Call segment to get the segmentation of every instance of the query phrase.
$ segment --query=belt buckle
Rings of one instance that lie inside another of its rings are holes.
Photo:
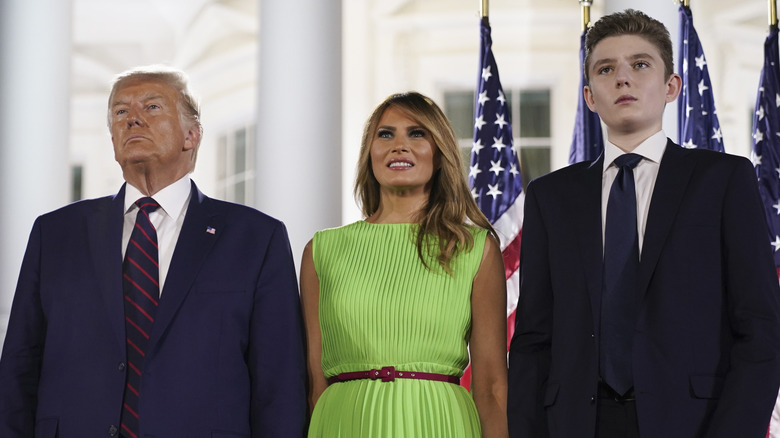
[[[369,374],[369,378],[375,380],[381,378],[382,382],[390,382],[395,380],[395,370],[394,366],[387,366],[380,369],[381,370],[374,369],[370,370]]]

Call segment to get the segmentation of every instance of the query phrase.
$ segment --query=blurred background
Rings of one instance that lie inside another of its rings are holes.
[[[204,134],[193,179],[207,195],[254,206],[286,222],[296,263],[312,232],[362,219],[351,192],[363,122],[378,103],[394,91],[418,90],[438,101],[450,118],[468,159],[474,123],[474,92],[478,75],[480,1],[471,0],[0,0],[0,202],[0,228],[4,232],[0,249],[0,344],[4,336],[14,288],[28,235],[35,217],[76,200],[114,194],[123,182],[106,125],[107,98],[114,75],[138,65],[165,64],[185,70],[201,103]],[[512,109],[512,127],[525,181],[567,165],[579,90],[579,47],[582,28],[581,6],[577,0],[491,0],[489,11],[495,55],[505,92]],[[751,127],[768,23],[766,0],[691,0],[694,22],[706,55],[726,152],[749,157],[751,148]],[[606,13],[629,8],[640,9],[667,24],[677,51],[678,7],[673,0],[594,0],[590,14],[594,21]],[[668,136],[677,141],[676,105],[668,105],[664,128]]]

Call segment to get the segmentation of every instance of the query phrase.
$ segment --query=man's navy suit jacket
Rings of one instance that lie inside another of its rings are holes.
[[[296,275],[286,230],[281,222],[251,208],[207,198],[192,184],[192,195],[162,293],[147,352],[139,413],[142,419],[140,437],[298,437],[304,434],[306,407],[304,347]],[[123,187],[116,196],[78,202],[37,218],[33,227],[19,277],[0,365],[0,434],[3,438],[34,437],[79,438],[113,436],[119,425],[126,370],[125,329],[122,284]]]
[[[641,257],[638,290],[639,307],[633,339],[633,370],[640,435],[644,438],[669,437],[764,437],[780,383],[780,293],[764,213],[752,166],[747,159],[721,153],[683,149],[668,140],[650,204]],[[532,182],[527,189],[522,245],[521,282],[515,334],[511,343],[508,417],[512,437],[594,437],[596,420],[602,277],[602,234],[601,205],[603,156],[598,161],[573,165]]]

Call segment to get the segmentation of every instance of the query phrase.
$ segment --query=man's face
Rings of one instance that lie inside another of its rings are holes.
[[[586,103],[592,111],[597,112],[609,129],[610,134],[632,134],[647,131],[649,135],[661,129],[663,113],[666,103],[671,102],[677,97],[680,89],[680,76],[665,77],[665,67],[657,48],[639,35],[620,35],[606,38],[600,41],[593,50],[589,67],[590,83],[584,89]]]
[[[191,170],[194,150],[199,141],[199,133],[193,124],[184,123],[179,111],[177,90],[162,82],[138,80],[129,82],[117,90],[109,106],[112,140],[114,146],[115,158],[125,172],[134,168],[138,168],[157,173],[164,178],[179,178]]]

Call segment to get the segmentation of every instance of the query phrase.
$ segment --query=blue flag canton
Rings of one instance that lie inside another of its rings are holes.
[[[753,123],[753,162],[755,167],[770,233],[769,240],[773,247],[776,266],[780,267],[780,81],[780,73],[778,49],[778,32],[776,27],[771,30],[765,42],[765,58],[760,80]]]
[[[585,42],[587,32],[585,31],[581,34],[580,41],[580,50],[579,55],[581,72],[577,110],[569,157],[569,164],[572,164],[584,161],[591,161],[597,159],[603,152],[604,148],[602,131],[600,117],[589,109],[584,99],[583,89],[586,84],[584,72]]]
[[[722,134],[714,104],[711,82],[703,49],[693,24],[690,8],[680,5],[680,36],[681,46],[679,56],[679,64],[682,69],[682,89],[678,104],[678,138],[683,147],[708,149],[723,152]]]
[[[482,211],[493,224],[514,202],[522,191],[522,179],[518,157],[513,145],[510,110],[501,86],[497,66],[491,50],[490,28],[482,25],[481,72],[478,81],[475,109],[474,135],[471,154],[469,174],[469,184],[472,189],[472,195]]]

